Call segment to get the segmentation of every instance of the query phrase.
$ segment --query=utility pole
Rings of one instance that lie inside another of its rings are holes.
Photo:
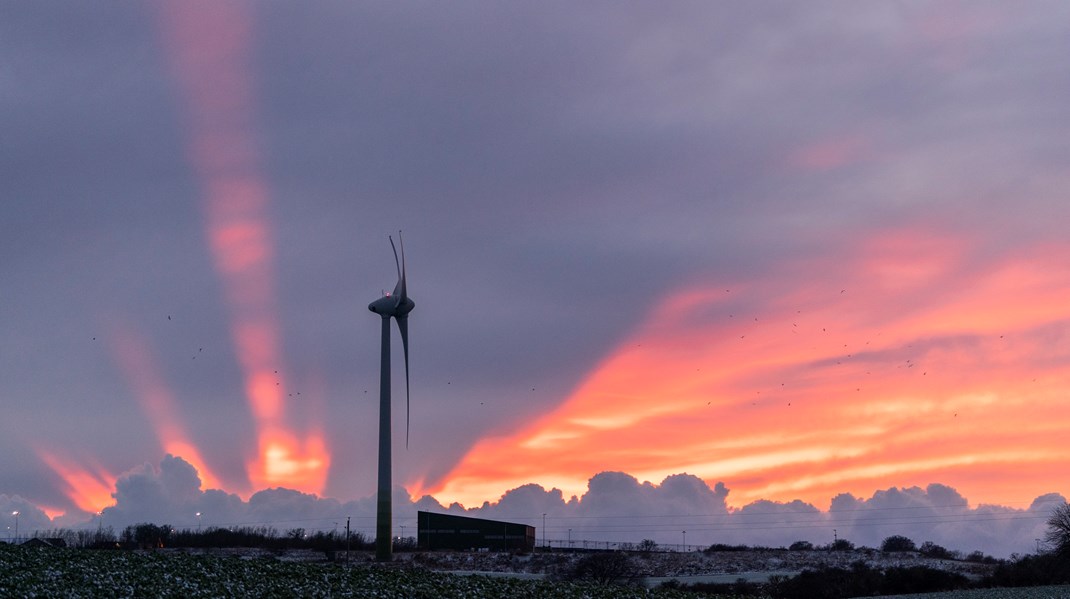
[[[346,556],[345,561],[348,565],[349,562],[350,542],[350,516],[347,516],[346,527]]]

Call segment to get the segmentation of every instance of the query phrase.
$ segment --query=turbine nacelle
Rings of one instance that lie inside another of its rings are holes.
[[[414,307],[414,302],[407,297],[396,297],[391,294],[387,294],[369,304],[369,310],[384,317],[404,318]]]

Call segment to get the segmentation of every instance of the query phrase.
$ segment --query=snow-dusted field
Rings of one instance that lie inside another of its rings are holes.
[[[923,594],[912,594],[888,596],[884,596],[883,599],[1070,599],[1070,586],[1049,586],[1043,587],[983,589],[979,590],[957,591]]]
[[[400,553],[395,562],[386,566],[373,564],[369,553],[353,553],[349,566],[327,562],[323,553],[302,551],[279,554],[254,549],[195,551],[176,550],[142,551],[99,551],[68,549],[32,549],[0,545],[0,597],[208,597],[233,596],[314,597],[550,597],[677,597],[693,599],[694,595],[672,590],[632,587],[607,587],[558,581],[585,554],[539,553],[528,555],[464,553]],[[683,582],[710,580],[731,582],[740,577],[758,581],[772,573],[787,574],[818,566],[846,566],[860,559],[873,567],[927,565],[979,577],[985,566],[962,562],[932,560],[913,554],[884,554],[870,550],[837,553],[772,551],[631,554],[628,577],[637,583],[677,578]],[[998,589],[900,596],[933,599],[1070,599],[1070,586],[1018,589]]]
[[[960,573],[977,579],[987,572],[991,566],[968,562],[927,558],[916,553],[888,553],[867,549],[839,552],[770,550],[715,552],[669,552],[631,553],[631,565],[636,577],[660,579],[678,578],[685,582],[702,580],[733,581],[740,577],[755,580],[763,580],[771,573],[791,574],[800,572],[804,569],[826,566],[848,568],[853,562],[862,561],[872,567],[883,569],[899,566],[925,566]],[[398,559],[408,560],[427,568],[447,571],[468,570],[494,572],[558,573],[568,570],[584,553],[539,553],[528,555],[514,555],[498,553],[434,553],[398,554]]]
[[[400,564],[382,568],[359,564],[349,566],[272,558],[190,554],[182,552],[98,551],[71,549],[33,549],[0,545],[0,597],[128,598],[141,597],[188,599],[203,597],[301,597],[450,598],[473,597],[543,597],[624,598],[635,597],[694,598],[681,592],[563,583],[540,579],[522,579],[514,577],[458,576]]]

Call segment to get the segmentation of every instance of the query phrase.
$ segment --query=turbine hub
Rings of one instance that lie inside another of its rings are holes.
[[[414,307],[414,302],[407,297],[401,298],[394,297],[387,295],[372,302],[368,305],[369,310],[382,316],[387,317],[402,317],[407,315]]]

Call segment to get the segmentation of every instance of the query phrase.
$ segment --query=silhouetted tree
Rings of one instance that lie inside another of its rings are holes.
[[[891,568],[883,572],[861,561],[856,561],[847,568],[825,566],[814,570],[805,570],[796,577],[785,580],[778,580],[777,589],[773,596],[791,599],[832,599],[906,593],[924,593],[965,588],[969,580],[961,574],[920,566]]]
[[[396,537],[394,543],[394,552],[409,552],[416,551],[417,547],[417,538],[410,536],[404,537]]]
[[[572,579],[582,579],[591,580],[600,584],[609,584],[622,581],[630,576],[633,570],[630,557],[625,552],[600,552],[587,554],[578,561],[568,577]]]
[[[1048,529],[1045,534],[1045,539],[1052,547],[1052,549],[1056,555],[1065,560],[1070,560],[1070,503],[1064,503],[1053,510],[1047,522]]]
[[[849,569],[825,566],[815,569],[808,569],[781,584],[781,596],[790,599],[837,599],[873,595],[879,586],[880,572],[860,562],[854,562]]]
[[[1062,584],[1070,581],[1070,568],[1066,568],[1066,560],[1061,560],[1053,553],[1045,553],[1013,557],[1008,561],[1001,561],[981,583],[985,586],[994,586],[1011,587]]]
[[[913,540],[901,535],[893,535],[884,539],[881,545],[881,551],[888,552],[897,552],[914,551],[916,550],[916,546]]]
[[[931,541],[926,541],[918,548],[918,552],[928,557],[939,559],[960,559],[961,554],[955,551],[949,550],[942,546],[936,544]]]
[[[904,594],[927,593],[967,588],[970,582],[963,574],[922,566],[912,566],[910,567],[895,567],[887,569],[884,573],[878,592],[882,594]]]
[[[789,546],[789,550],[796,551],[809,551],[815,549],[812,543],[808,541],[796,541]]]
[[[996,558],[986,555],[982,551],[976,550],[965,556],[964,561],[977,563],[994,564],[998,562]]]
[[[830,551],[852,551],[855,547],[854,543],[845,539],[838,539],[829,546]]]
[[[304,528],[294,528],[288,530],[286,533],[286,537],[288,541],[288,547],[295,548],[303,547],[306,541],[306,532]]]
[[[732,545],[720,543],[717,543],[710,546],[703,551],[707,553],[722,552],[743,552],[750,551],[753,549],[746,545]],[[757,546],[754,550],[760,549]]]
[[[128,546],[132,545],[142,549],[154,549],[164,547],[167,543],[172,532],[171,526],[166,524],[157,526],[149,523],[141,523],[139,524],[127,526],[122,533],[122,542]]]

